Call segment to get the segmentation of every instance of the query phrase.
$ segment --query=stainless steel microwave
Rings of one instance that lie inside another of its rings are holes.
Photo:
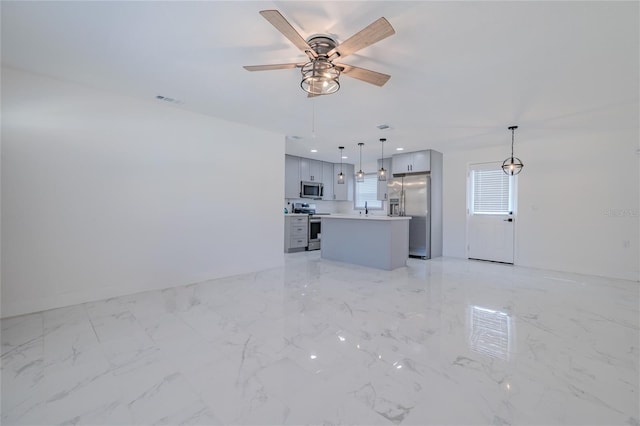
[[[323,195],[323,184],[318,182],[301,181],[300,197],[303,198],[322,199]]]

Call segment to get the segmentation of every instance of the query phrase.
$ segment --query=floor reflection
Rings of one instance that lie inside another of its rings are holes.
[[[510,316],[506,313],[478,306],[470,306],[470,346],[473,351],[496,358],[508,361],[511,350],[510,346],[511,342],[510,338],[513,331],[513,325]]]

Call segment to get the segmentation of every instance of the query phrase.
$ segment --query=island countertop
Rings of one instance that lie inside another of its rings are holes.
[[[402,220],[406,220],[411,219],[411,216],[393,216],[371,215],[358,215],[336,214],[329,215],[323,215],[321,219],[342,219],[365,220],[393,221]]]
[[[405,266],[409,253],[409,216],[393,217],[378,215],[338,215],[333,215],[322,216],[321,258],[339,261],[387,270],[391,270]]]

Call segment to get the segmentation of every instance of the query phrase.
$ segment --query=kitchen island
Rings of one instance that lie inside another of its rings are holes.
[[[395,217],[372,215],[331,215],[322,217],[321,248],[321,258],[362,265],[380,269],[391,270],[405,266],[409,253],[409,216]]]

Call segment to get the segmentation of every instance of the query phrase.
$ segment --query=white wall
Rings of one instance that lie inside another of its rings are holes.
[[[282,265],[284,153],[284,136],[190,112],[152,99],[143,101],[91,89],[3,67],[2,78],[2,318],[96,299],[185,284]],[[243,208],[250,198],[251,206]]]
[[[515,153],[526,165],[518,178],[518,210],[516,220],[515,263],[523,266],[636,280],[640,280],[640,253],[639,249],[640,219],[640,180],[638,148],[638,128],[633,126],[627,129],[583,132],[578,136],[562,129],[539,132],[537,138],[527,140],[527,133],[521,128],[516,133]],[[468,164],[503,160],[508,156],[510,136],[506,133],[504,146],[475,150],[446,152],[444,158],[444,256],[466,257],[466,174]]]

